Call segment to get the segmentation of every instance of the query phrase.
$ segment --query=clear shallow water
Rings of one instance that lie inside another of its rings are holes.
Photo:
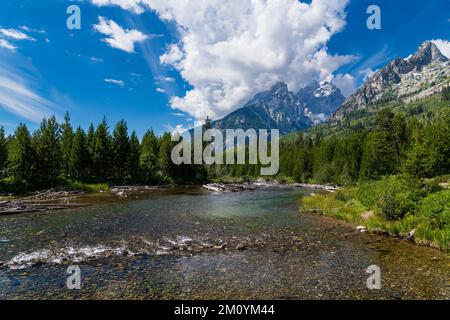
[[[157,192],[151,195],[139,195],[140,199],[119,200],[108,196],[94,197],[88,200],[92,206],[65,211],[0,217],[0,299],[29,298],[37,299],[52,298],[175,299],[307,299],[322,298],[351,299],[355,298],[388,299],[450,299],[450,268],[448,256],[434,249],[414,246],[405,241],[376,235],[360,234],[353,229],[337,221],[313,215],[299,214],[299,198],[309,190],[277,189],[237,193],[214,194],[191,187]],[[380,265],[382,273],[382,290],[373,291],[366,289],[366,268],[372,264]],[[80,265],[82,275],[82,290],[74,291],[65,288],[67,267],[72,264]]]

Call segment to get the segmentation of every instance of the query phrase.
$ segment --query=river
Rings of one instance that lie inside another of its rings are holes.
[[[92,195],[88,200],[89,206],[68,210],[0,217],[0,299],[245,299],[450,299],[450,258],[443,253],[431,248],[416,246],[404,240],[378,235],[360,233],[350,226],[335,220],[315,215],[299,213],[300,198],[314,191],[306,189],[274,188],[236,193],[211,193],[196,187],[178,187],[122,199],[108,195]],[[82,290],[69,290],[66,286],[68,265],[80,266]],[[381,290],[367,289],[367,268],[372,265],[380,266],[381,273]]]

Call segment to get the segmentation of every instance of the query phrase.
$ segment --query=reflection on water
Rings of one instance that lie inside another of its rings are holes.
[[[183,298],[190,299],[227,298],[292,299],[330,298],[407,298],[422,299],[431,298],[450,299],[449,258],[442,253],[432,249],[414,246],[404,241],[375,235],[359,234],[352,228],[326,218],[298,213],[300,196],[310,191],[284,188],[237,193],[213,194],[191,186],[158,192],[132,200],[112,200],[109,196],[91,197],[92,206],[57,212],[0,217],[0,298],[103,298],[160,299]],[[69,264],[77,264],[81,266],[83,289],[75,292],[65,289],[66,269]],[[366,268],[373,264],[380,265],[382,272],[382,290],[372,292],[366,288]]]

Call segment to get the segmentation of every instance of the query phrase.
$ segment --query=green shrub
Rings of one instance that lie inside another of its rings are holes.
[[[282,184],[294,184],[295,182],[295,181],[292,177],[280,176],[281,177],[277,177],[277,181]]]
[[[335,193],[335,198],[340,201],[346,202],[346,203],[356,198],[356,196],[355,198],[356,188],[352,187],[347,187],[347,188],[339,190]]]
[[[357,187],[356,196],[360,202],[364,205],[369,208],[374,208],[376,205],[378,199],[382,193],[383,189],[383,185],[382,181],[374,181],[370,182],[360,182]]]
[[[421,187],[419,182],[412,179],[407,179],[397,176],[382,178],[381,182],[383,186],[383,190],[376,201],[376,207],[381,216],[389,220],[400,220],[408,213],[414,212],[420,199],[424,196],[424,191]]]
[[[421,216],[426,217],[434,227],[441,229],[450,228],[450,190],[444,190],[429,195],[421,201],[417,214]]]

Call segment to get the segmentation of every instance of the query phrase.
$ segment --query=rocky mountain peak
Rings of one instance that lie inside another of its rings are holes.
[[[335,92],[339,90],[338,88],[331,83],[327,81],[321,83],[320,84],[319,88],[315,91],[314,95],[318,98],[320,97],[324,97],[332,95]]]
[[[292,101],[296,98],[294,94],[290,92],[286,83],[282,82],[278,82],[272,86],[269,90],[261,92],[255,95],[245,106],[251,106],[257,104],[273,105],[280,104],[284,101],[284,102],[288,101]]]
[[[311,113],[310,117],[313,117],[313,115],[322,115],[318,120],[321,122],[334,112],[335,112],[340,105],[344,102],[345,98],[342,94],[339,88],[330,82],[327,81],[319,83],[315,79],[312,83],[299,90],[297,97],[306,104],[307,111]]]
[[[213,127],[219,129],[225,129],[238,128],[246,130],[251,128],[266,129],[279,129],[281,134],[286,134],[293,131],[303,130],[311,126],[311,120],[305,113],[305,105],[293,92],[289,91],[287,84],[282,82],[278,82],[272,86],[269,90],[256,94],[244,107],[237,110],[220,120],[213,122]]]
[[[286,83],[280,81],[273,85],[270,91],[274,93],[288,93],[288,87]]]
[[[449,59],[443,55],[439,49],[436,44],[431,41],[426,41],[421,45],[416,53],[407,60],[410,63],[416,66],[422,66],[427,65],[435,61],[443,62],[447,62]]]

